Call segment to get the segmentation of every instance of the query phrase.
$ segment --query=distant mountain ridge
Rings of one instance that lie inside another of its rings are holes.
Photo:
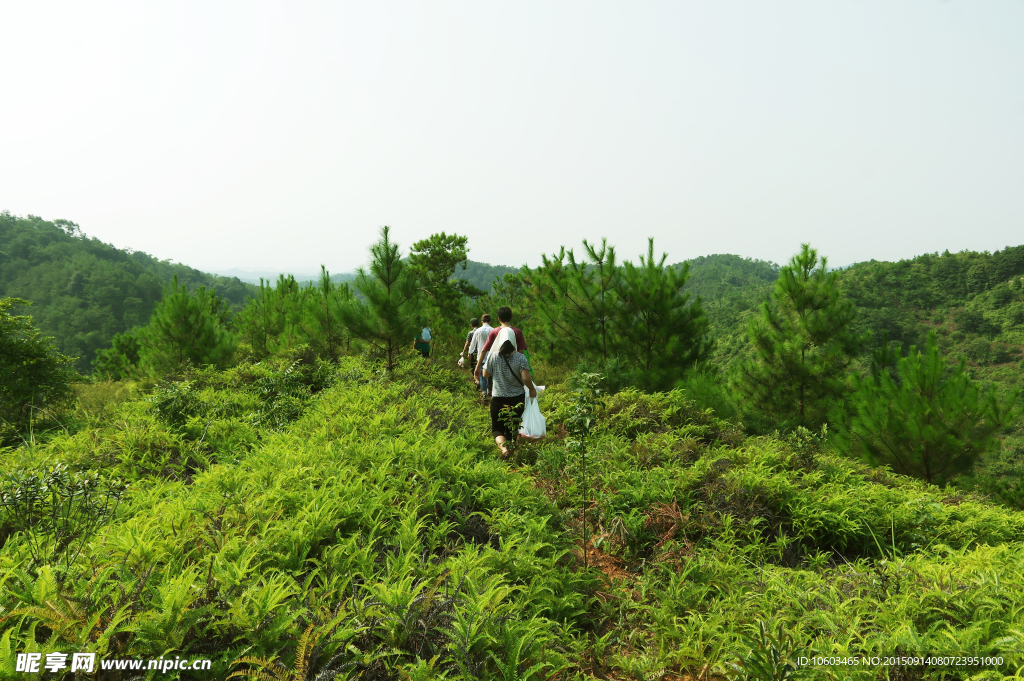
[[[320,271],[311,271],[264,270],[252,269],[231,268],[218,270],[216,274],[223,276],[235,278],[254,285],[259,285],[261,279],[272,284],[277,281],[280,276],[292,276],[301,284],[319,281]],[[464,280],[485,291],[489,291],[495,278],[501,276],[506,273],[517,272],[520,268],[501,265],[492,265],[467,259],[466,269],[457,269],[454,275],[455,278]],[[354,281],[357,275],[355,271],[340,273],[331,273],[330,277],[333,282],[337,283]]]
[[[286,269],[272,270],[248,269],[237,268],[223,269],[218,268],[213,274],[237,279],[250,284],[259,285],[260,279],[273,283],[282,275],[292,275],[298,282],[317,281],[320,275],[319,270],[313,271],[290,271]],[[332,281],[345,281],[354,279],[355,273],[346,273],[342,274],[331,274]]]
[[[259,290],[239,279],[212,275],[181,264],[159,259],[139,251],[129,252],[83,234],[75,223],[65,220],[47,221],[32,215],[22,218],[3,210],[0,214],[0,296],[26,299],[33,304],[18,313],[32,316],[35,324],[45,335],[53,337],[62,353],[78,358],[74,367],[81,372],[89,371],[97,350],[109,347],[114,335],[147,322],[166,285],[176,276],[189,289],[205,286],[223,296],[234,306],[240,308],[248,296]]]

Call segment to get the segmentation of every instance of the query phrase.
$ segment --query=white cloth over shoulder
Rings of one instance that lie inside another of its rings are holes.
[[[510,327],[501,327],[489,352],[486,360],[490,362],[498,357],[500,349],[506,340],[510,341],[514,350],[517,350],[517,344],[514,332]]]

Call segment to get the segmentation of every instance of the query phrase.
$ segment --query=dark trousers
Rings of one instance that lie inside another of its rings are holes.
[[[503,436],[507,439],[513,439],[517,436],[525,406],[525,397],[523,394],[513,397],[506,397],[492,396],[490,403],[490,411],[492,427],[492,433],[494,437]],[[511,407],[515,410],[516,417],[515,432],[512,432],[501,419],[499,415],[501,410],[506,407]]]

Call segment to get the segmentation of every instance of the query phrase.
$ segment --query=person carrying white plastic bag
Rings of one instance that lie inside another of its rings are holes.
[[[530,397],[528,391],[525,395],[525,407],[522,418],[522,425],[519,432],[521,438],[532,440],[538,440],[542,438],[546,435],[546,420],[540,410],[537,397]],[[535,386],[538,392],[543,390],[543,386]]]
[[[499,332],[485,360],[481,362],[482,375],[492,379],[492,395],[490,406],[492,433],[504,459],[510,455],[507,440],[519,437],[519,428],[514,422],[520,423],[525,407],[525,397],[536,398],[537,392],[525,356],[517,350],[516,338],[512,329],[503,327]]]

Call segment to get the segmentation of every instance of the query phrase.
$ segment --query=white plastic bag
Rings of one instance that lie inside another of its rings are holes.
[[[536,398],[531,398],[528,393],[525,396],[525,406],[522,418],[522,423],[520,431],[520,436],[525,438],[534,440],[542,438],[546,435],[546,421],[539,408],[538,401]]]

